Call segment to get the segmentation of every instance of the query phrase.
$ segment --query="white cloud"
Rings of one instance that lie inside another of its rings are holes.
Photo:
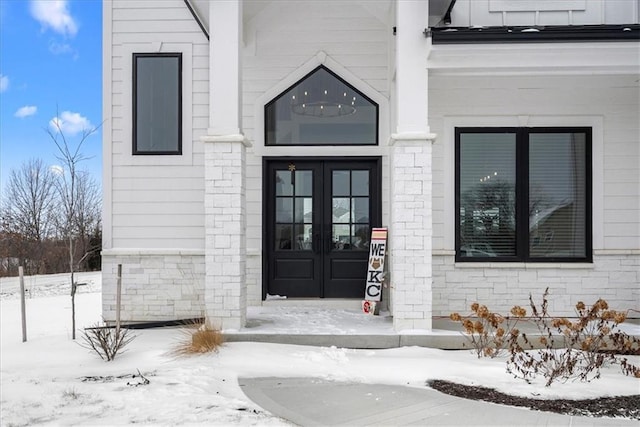
[[[9,80],[8,76],[0,74],[0,93],[3,92],[4,92],[8,89],[9,85]]]
[[[53,40],[49,42],[49,51],[55,55],[69,53],[73,53],[74,51],[70,44],[66,43],[59,43]]]
[[[32,0],[30,4],[30,11],[32,16],[45,28],[50,28],[54,31],[63,35],[74,36],[78,30],[77,24],[71,15],[68,6],[67,0]]]
[[[49,169],[53,174],[58,176],[63,175],[64,171],[64,169],[62,166],[58,165],[51,165]]]
[[[37,111],[37,107],[35,106],[26,105],[18,109],[15,114],[15,117],[22,118],[23,118],[36,114]]]
[[[85,132],[89,132],[95,128],[86,117],[84,117],[78,113],[67,111],[63,111],[60,116],[52,118],[49,123],[52,130],[57,133],[61,131],[65,134],[70,136]]]

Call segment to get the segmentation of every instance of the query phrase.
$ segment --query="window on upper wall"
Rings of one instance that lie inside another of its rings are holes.
[[[182,155],[182,53],[133,53],[133,155]]]
[[[573,261],[592,262],[591,210],[591,128],[456,128],[456,195],[456,261],[515,261],[568,262]]]
[[[346,82],[324,66],[319,66],[265,106],[265,125],[266,145],[378,145],[378,105],[365,95]]]

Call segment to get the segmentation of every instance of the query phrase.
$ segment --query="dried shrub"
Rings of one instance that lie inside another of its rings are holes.
[[[495,357],[503,354],[509,346],[510,337],[518,334],[518,330],[515,327],[520,320],[527,315],[525,310],[517,305],[511,309],[511,316],[503,316],[497,313],[492,312],[484,305],[478,303],[474,303],[470,306],[472,314],[463,317],[458,313],[453,313],[449,316],[452,321],[458,322],[463,326],[465,336],[469,341],[476,352],[478,357]]]
[[[82,333],[82,341],[81,346],[97,353],[103,360],[108,361],[114,360],[117,354],[124,352],[124,347],[130,343],[136,336],[131,334],[129,329],[106,326],[97,322],[94,326],[84,329]]]
[[[196,321],[191,324],[186,326],[183,330],[183,337],[173,350],[173,354],[180,356],[187,356],[196,354],[200,354],[212,352],[217,352],[219,347],[223,344],[223,337],[220,331],[212,327],[208,322],[202,321]]]
[[[576,318],[572,320],[564,317],[551,317],[548,312],[548,287],[542,296],[542,303],[538,308],[530,294],[529,300],[532,313],[532,319],[540,334],[539,338],[533,339],[522,333],[522,341],[529,351],[525,351],[516,338],[510,340],[509,350],[511,355],[507,363],[507,371],[522,379],[529,381],[539,374],[547,379],[547,387],[557,380],[579,379],[584,381],[600,378],[600,368],[607,363],[620,365],[623,374],[640,378],[640,369],[619,354],[640,354],[640,340],[621,331],[619,325],[626,320],[626,313],[609,309],[606,300],[600,299],[589,307],[581,301],[576,304]],[[537,351],[532,348],[542,346]]]

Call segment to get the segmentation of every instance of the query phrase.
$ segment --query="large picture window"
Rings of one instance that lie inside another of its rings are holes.
[[[324,66],[320,66],[285,91],[265,106],[265,127],[266,145],[378,145],[378,105],[360,91],[356,89]]]
[[[178,53],[133,53],[133,154],[138,155],[178,155],[182,153],[182,54]]]
[[[456,128],[456,261],[591,261],[591,128]]]

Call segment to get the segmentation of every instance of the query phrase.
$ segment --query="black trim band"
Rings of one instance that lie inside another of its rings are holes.
[[[432,44],[466,44],[489,43],[535,43],[609,41],[640,41],[640,25],[636,24],[629,25],[597,25],[575,26],[547,26],[507,27],[441,27],[431,28]]]

